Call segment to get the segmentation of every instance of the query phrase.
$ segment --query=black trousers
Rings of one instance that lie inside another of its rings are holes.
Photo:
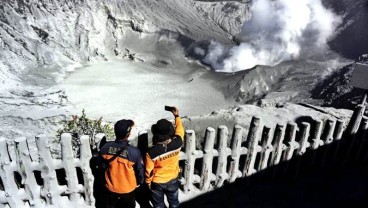
[[[135,191],[132,191],[132,192],[124,194],[120,194],[111,192],[107,192],[105,196],[106,208],[135,208]]]

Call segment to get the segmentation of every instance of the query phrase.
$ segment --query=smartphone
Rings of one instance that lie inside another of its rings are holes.
[[[165,111],[168,111],[172,112],[175,108],[171,106],[165,106]]]

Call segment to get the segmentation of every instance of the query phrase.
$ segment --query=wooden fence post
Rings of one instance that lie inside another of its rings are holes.
[[[285,152],[285,156],[283,159],[283,161],[287,161],[291,159],[293,155],[295,150],[299,148],[299,143],[295,141],[296,137],[296,131],[297,125],[294,123],[288,123],[287,126],[287,130],[288,130],[285,136],[285,142],[287,143],[287,147]]]
[[[323,136],[322,141],[323,139],[324,145],[329,144],[331,144],[332,143],[334,138],[333,135],[334,137],[334,133],[336,126],[336,120],[329,119],[326,123]]]
[[[22,137],[21,138],[17,138],[15,141],[16,147],[16,160],[17,166],[19,169],[19,174],[21,175],[22,179],[22,184],[24,184],[25,192],[29,194],[29,202],[31,206],[39,207],[43,207],[41,200],[39,193],[40,193],[40,187],[37,183],[33,174],[34,166],[37,165],[36,162],[32,162],[27,145],[26,138]]]
[[[318,148],[319,147],[323,145],[323,141],[321,139],[323,124],[324,123],[320,120],[315,120],[315,128],[314,128],[312,133],[311,134],[312,141],[313,141],[311,145],[312,154],[311,165],[313,166],[315,162],[316,156],[316,151]]]
[[[80,150],[80,166],[82,170],[84,183],[85,200],[88,206],[94,206],[95,200],[94,196],[93,195],[93,188],[94,178],[92,174],[92,172],[90,168],[90,160],[92,156],[91,149],[90,150],[89,136],[83,135],[80,139],[81,143]]]
[[[138,138],[137,147],[141,152],[142,156],[144,157],[147,152],[149,148],[149,144],[148,133],[147,131],[140,131],[138,135]]]
[[[324,123],[320,120],[315,120],[315,126],[314,130],[311,135],[313,143],[312,142],[311,148],[312,150],[316,150],[318,147],[323,145],[323,141],[321,139],[323,124]]]
[[[0,173],[2,177],[1,177],[4,187],[4,197],[1,201],[6,201],[9,205],[11,207],[20,207],[24,206],[24,204],[22,200],[18,197],[18,188],[16,183],[14,179],[14,171],[16,167],[15,161],[11,161],[8,154],[8,146],[6,142],[6,139],[1,137],[0,140]]]
[[[366,107],[366,94],[363,99],[362,104],[357,105],[352,115],[344,135],[346,138],[345,142],[347,147],[346,154],[344,160],[342,164],[344,166],[349,159],[351,150],[355,142],[355,138],[357,133],[358,133],[359,127],[363,118]]]
[[[31,160],[33,161],[37,161],[38,164],[38,151],[35,139],[35,137],[27,137],[26,140],[27,145]]]
[[[300,144],[299,148],[297,152],[297,155],[302,156],[310,146],[310,142],[309,144],[308,140],[310,133],[310,124],[305,122],[303,122],[301,128],[301,133]]]
[[[210,182],[214,179],[216,178],[213,173],[212,171],[213,157],[219,153],[217,151],[213,149],[214,147],[214,142],[216,137],[215,133],[216,133],[214,128],[208,127],[206,131],[206,135],[205,142],[204,150],[203,163],[201,172],[201,176],[200,189],[203,190],[208,190],[210,187]]]
[[[336,143],[336,147],[334,153],[334,155],[332,161],[334,163],[336,161],[341,144],[341,140],[344,132],[344,128],[345,122],[342,120],[337,120],[336,125],[335,131],[334,132],[334,136],[333,136]]]
[[[261,143],[262,149],[260,162],[257,169],[259,171],[266,169],[268,164],[269,158],[271,153],[274,149],[272,145],[272,139],[273,139],[270,133],[271,128],[266,126],[264,126],[261,139],[262,145]]]
[[[218,163],[216,173],[217,182],[216,183],[216,187],[220,187],[223,185],[224,181],[228,179],[230,177],[229,176],[226,169],[227,167],[227,159],[230,154],[231,156],[231,149],[227,147],[227,143],[229,135],[228,130],[226,126],[221,125],[220,127],[219,125],[219,130],[218,136],[219,134],[218,143],[219,141],[218,148],[219,155],[218,156]]]
[[[248,145],[248,149],[247,156],[245,164],[243,171],[243,177],[245,176],[249,176],[255,173],[256,172],[255,168],[255,164],[257,153],[261,151],[262,149],[259,145],[259,140],[260,142],[259,135],[260,135],[259,131],[261,128],[261,123],[260,118],[254,116],[252,119],[247,139]]]
[[[351,137],[351,136],[356,134],[358,131],[366,106],[362,104],[359,104],[355,109],[352,115],[346,130],[345,132],[347,137]]]
[[[310,134],[310,124],[305,122],[302,122],[301,126],[300,139],[300,144],[296,154],[300,157],[298,157],[297,166],[295,172],[295,178],[297,178],[299,173],[300,167],[302,162],[302,158],[300,156],[304,155],[306,152],[308,147],[309,149],[311,145],[310,144],[308,141]]]
[[[185,193],[193,190],[193,184],[194,182],[198,182],[200,181],[199,176],[194,175],[195,162],[197,158],[202,157],[203,153],[200,151],[196,151],[196,139],[195,132],[192,130],[187,130],[186,133],[186,141],[185,154],[186,154],[188,158],[186,161],[185,169],[184,174],[185,180],[184,189]]]
[[[61,151],[63,167],[64,167],[66,176],[67,184],[67,189],[68,187],[67,193],[70,194],[69,200],[74,203],[80,201],[80,197],[81,197],[78,192],[78,181],[76,169],[74,156],[72,146],[72,138],[71,134],[65,133],[61,135]]]
[[[342,139],[342,137],[344,130],[344,126],[345,122],[342,120],[337,120],[336,123],[336,127],[334,132],[333,137],[335,141],[338,141]]]
[[[246,152],[246,149],[243,147],[241,147],[242,140],[243,128],[239,125],[235,125],[233,132],[233,135],[232,152],[231,156],[232,160],[230,164],[230,182],[233,182],[238,178],[242,176],[242,172],[239,169],[239,160],[242,153],[243,152]]]
[[[43,179],[44,183],[43,187],[41,189],[41,196],[43,196],[46,200],[46,204],[48,205],[57,206],[56,202],[60,200],[61,196],[60,195],[65,189],[66,191],[66,187],[65,187],[60,188],[59,184],[58,186],[57,178],[55,170],[55,165],[49,149],[48,139],[47,139],[45,135],[40,135],[36,137],[36,143],[38,148],[40,168],[41,168],[41,175]]]
[[[283,143],[285,131],[285,126],[283,125],[277,124],[275,130],[273,142],[273,146],[274,150],[272,156],[271,163],[270,165],[272,166],[277,165],[280,161],[282,155],[282,151],[284,150],[286,146]]]
[[[355,161],[359,160],[359,158],[363,149],[366,147],[366,140],[368,128],[368,119],[367,117],[363,117],[360,128],[359,132],[359,136],[358,141],[359,139],[358,145],[358,149],[356,154]]]
[[[330,145],[333,141],[333,136],[336,126],[336,120],[329,119],[326,123],[322,140],[323,140],[324,144],[325,146],[326,144],[326,148],[322,157],[321,161],[321,163],[323,167],[326,163],[326,160],[328,153],[330,150]]]

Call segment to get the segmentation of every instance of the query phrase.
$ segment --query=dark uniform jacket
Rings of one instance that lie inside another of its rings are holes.
[[[105,174],[106,187],[112,192],[121,194],[133,192],[138,185],[143,184],[144,180],[144,173],[143,162],[140,151],[136,148],[130,145],[128,141],[117,140],[110,142],[106,143],[101,149],[100,153],[102,157],[102,159],[107,160],[111,158],[122,148],[124,149],[119,156],[109,163]]]
[[[181,148],[183,144],[184,134],[184,128],[181,120],[178,116],[175,120],[175,137],[171,139],[170,143],[164,144],[156,144],[150,148],[146,154],[146,173],[145,171],[146,178],[145,180],[148,185],[152,182],[157,183],[165,183],[169,181],[178,177],[179,169],[179,156]]]

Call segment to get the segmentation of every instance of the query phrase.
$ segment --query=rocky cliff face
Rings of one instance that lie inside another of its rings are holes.
[[[345,57],[353,59],[356,59],[363,54],[368,54],[368,39],[366,38],[368,34],[368,2],[365,0],[322,0],[325,4],[334,8],[335,12],[344,17],[342,23],[338,29],[336,37],[331,40],[329,44],[331,48],[341,54]]]
[[[180,64],[186,62],[184,50],[193,42],[210,39],[215,39],[228,44],[232,44],[232,37],[239,32],[243,23],[249,16],[249,4],[239,1],[213,1],[209,2],[186,0],[132,0],[124,1],[108,0],[104,1],[96,0],[41,0],[37,1],[23,0],[3,0],[0,6],[0,103],[2,110],[0,114],[0,134],[9,138],[13,136],[33,136],[41,132],[52,134],[55,130],[55,125],[67,115],[64,108],[67,103],[65,92],[55,85],[76,67],[99,60],[122,59],[161,65],[174,64],[179,68]],[[22,133],[26,130],[27,134]]]
[[[119,1],[109,0],[105,1],[93,0],[56,1],[52,0],[29,1],[25,0],[5,0],[0,7],[0,43],[1,49],[0,58],[1,76],[2,80],[11,78],[15,79],[26,71],[33,70],[40,70],[40,68],[64,68],[70,64],[84,62],[95,59],[107,59],[112,56],[126,55],[129,50],[126,43],[132,38],[143,39],[151,35],[166,35],[170,33],[174,39],[180,34],[190,40],[215,39],[229,43],[234,35],[238,33],[247,17],[248,5],[240,2],[198,2],[190,0],[154,1],[149,0]]]

